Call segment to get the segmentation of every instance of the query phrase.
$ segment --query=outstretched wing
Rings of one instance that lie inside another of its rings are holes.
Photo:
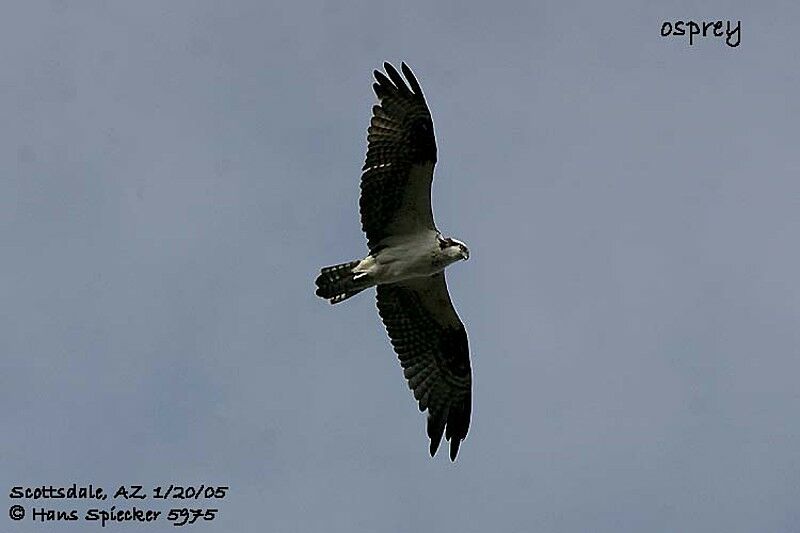
[[[395,351],[399,357],[406,378],[421,411],[428,410],[427,431],[430,440],[430,454],[434,455],[440,443],[443,433],[450,442],[450,457],[454,462],[461,441],[466,438],[470,421],[471,405],[471,371],[466,331],[453,306],[448,293],[444,272],[428,277],[377,286],[377,306]]]
[[[424,229],[435,229],[431,207],[430,192],[437,153],[432,120],[421,89],[414,75],[405,63],[400,67],[409,85],[390,63],[383,63],[388,76],[376,70],[374,74],[377,82],[372,85],[381,104],[372,107],[373,113],[368,130],[368,149],[361,179],[360,209],[362,229],[366,233],[370,250],[375,251],[384,237],[418,232]]]

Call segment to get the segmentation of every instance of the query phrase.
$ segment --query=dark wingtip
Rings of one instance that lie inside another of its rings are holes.
[[[445,418],[441,416],[432,414],[429,409],[427,424],[427,433],[431,441],[430,446],[430,452],[432,457],[436,452],[440,444],[445,428]]]
[[[401,64],[401,69],[404,75],[408,81],[412,92],[418,96],[422,97],[422,91],[420,86],[416,78],[408,65],[404,61]]]
[[[387,74],[391,80],[397,88],[402,94],[410,94],[411,92],[408,88],[406,82],[398,72],[392,64],[388,63],[384,63],[384,67]]]
[[[393,84],[387,76],[381,71],[375,70],[374,73],[376,79],[380,85],[384,86],[389,87],[393,86]]]
[[[455,462],[456,457],[457,455],[461,440],[454,436],[450,442],[450,458],[451,462]]]

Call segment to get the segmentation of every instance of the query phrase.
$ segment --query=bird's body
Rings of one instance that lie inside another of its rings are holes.
[[[425,231],[419,233],[389,237],[382,241],[383,247],[374,255],[370,254],[359,263],[352,271],[356,274],[355,279],[359,280],[361,275],[376,285],[400,282],[419,277],[427,277],[440,272],[452,263],[461,259],[460,251],[452,250],[448,247],[443,249],[440,244],[443,238],[438,232],[430,231]]]
[[[450,457],[454,461],[461,441],[466,437],[471,413],[471,373],[466,332],[450,300],[444,276],[445,268],[455,262],[469,257],[469,251],[462,242],[442,236],[434,224],[431,203],[431,185],[436,157],[436,147],[431,117],[417,80],[404,63],[401,68],[409,85],[390,64],[384,63],[387,76],[375,70],[377,83],[373,86],[381,104],[373,107],[373,114],[368,131],[368,151],[362,174],[360,206],[362,226],[368,238],[369,254],[363,259],[323,268],[316,281],[317,295],[337,304],[370,287],[377,286],[377,301],[379,312],[421,410],[428,410],[428,434],[431,440],[430,453],[434,454],[443,435],[450,441]]]

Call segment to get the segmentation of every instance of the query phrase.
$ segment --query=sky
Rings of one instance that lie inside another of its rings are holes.
[[[212,1],[128,2],[8,1],[0,25],[0,403],[0,481],[6,507],[23,504],[25,519],[0,518],[2,531],[175,531],[165,516],[172,507],[219,508],[215,519],[186,526],[198,531],[711,532],[800,531],[800,248],[800,177],[798,3],[788,1],[536,2]],[[432,112],[440,154],[432,192],[438,228],[469,245],[472,259],[447,269],[451,295],[469,334],[473,373],[473,423],[454,464],[441,451],[431,460],[424,425],[377,314],[371,290],[334,308],[313,294],[318,268],[366,254],[357,213],[358,185],[372,103],[372,69],[406,60],[418,76]],[[11,498],[11,488],[72,485],[143,485],[147,500],[22,500]],[[85,511],[113,505],[163,511],[153,523],[33,522],[32,508]],[[663,22],[740,20],[740,44],[732,48],[720,37],[660,36]],[[230,486],[223,499],[154,500],[154,486]]]

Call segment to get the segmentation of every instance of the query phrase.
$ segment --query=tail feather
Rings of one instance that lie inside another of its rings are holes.
[[[332,304],[339,303],[355,295],[364,290],[367,287],[356,281],[353,269],[361,262],[357,260],[323,268],[315,283],[317,287],[316,295],[328,300]]]

